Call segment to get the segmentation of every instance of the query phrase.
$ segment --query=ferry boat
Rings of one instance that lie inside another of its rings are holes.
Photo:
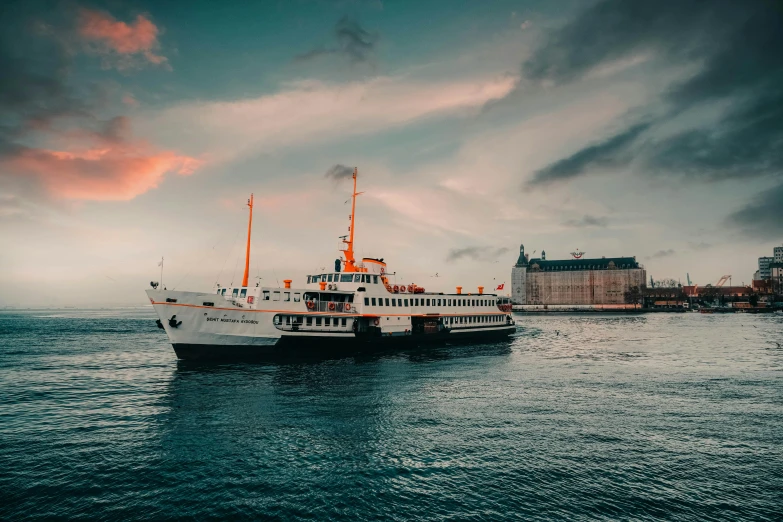
[[[263,357],[325,351],[333,348],[362,350],[397,344],[413,344],[506,338],[517,330],[509,306],[496,295],[484,293],[482,286],[475,292],[464,292],[459,285],[453,293],[429,292],[414,283],[400,284],[391,282],[385,259],[364,257],[360,262],[353,256],[358,172],[354,168],[352,204],[348,234],[341,237],[341,258],[335,260],[333,271],[308,275],[304,286],[294,287],[290,279],[284,280],[284,287],[248,286],[252,226],[253,196],[248,200],[249,215],[245,270],[241,286],[222,287],[218,284],[209,292],[167,290],[152,282],[147,294],[159,318],[157,325],[166,332],[178,358],[183,360]]]

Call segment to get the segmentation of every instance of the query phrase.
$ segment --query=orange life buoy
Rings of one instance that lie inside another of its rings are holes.
[[[351,307],[350,303],[345,303],[344,307],[345,311],[350,311],[351,309]]]
[[[313,301],[307,301],[306,305],[308,309],[314,309],[315,305]]]
[[[381,323],[380,322],[379,318],[375,318],[377,319],[374,319],[374,325],[377,326]]]
[[[388,292],[392,292],[392,288],[389,284],[385,285],[385,289],[386,288]]]
[[[329,302],[328,307],[329,310],[335,310],[335,303],[333,302]]]
[[[413,293],[414,291],[414,285],[410,284],[412,285],[408,285],[407,290],[409,293]]]
[[[400,286],[400,291],[401,293],[405,293],[406,291],[406,287],[403,285]]]
[[[395,293],[399,292],[399,287],[398,285],[394,285],[393,290]]]

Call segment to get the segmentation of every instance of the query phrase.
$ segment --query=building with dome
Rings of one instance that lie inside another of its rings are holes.
[[[643,266],[637,262],[635,257],[591,258],[584,258],[582,252],[574,252],[571,259],[557,260],[548,260],[543,250],[540,258],[530,258],[521,244],[518,260],[512,269],[511,284],[511,299],[513,304],[522,305],[626,305],[626,293],[634,287],[641,289],[646,283],[646,272]]]

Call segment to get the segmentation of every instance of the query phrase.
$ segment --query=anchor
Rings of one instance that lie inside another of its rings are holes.
[[[178,328],[182,323],[182,321],[177,321],[176,316],[177,315],[172,315],[172,316],[169,320],[169,326],[174,328]]]
[[[161,329],[165,329],[160,319],[157,319],[156,322],[157,327]]]

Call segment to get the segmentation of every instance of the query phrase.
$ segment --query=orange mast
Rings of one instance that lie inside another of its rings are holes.
[[[354,250],[353,251],[355,221],[355,214],[356,196],[363,194],[360,192],[356,192],[357,177],[358,169],[355,167],[353,174],[352,210],[350,218],[351,222],[349,230],[349,240],[342,239],[346,246],[347,247],[341,250],[345,253],[344,267],[344,272],[355,272],[359,271],[355,265]]]
[[[246,252],[246,261],[242,285],[244,287],[248,287],[248,281],[250,261],[250,246],[251,236],[252,222],[253,200],[253,195],[251,192],[251,196],[247,204],[250,210],[249,215],[248,232]]]

